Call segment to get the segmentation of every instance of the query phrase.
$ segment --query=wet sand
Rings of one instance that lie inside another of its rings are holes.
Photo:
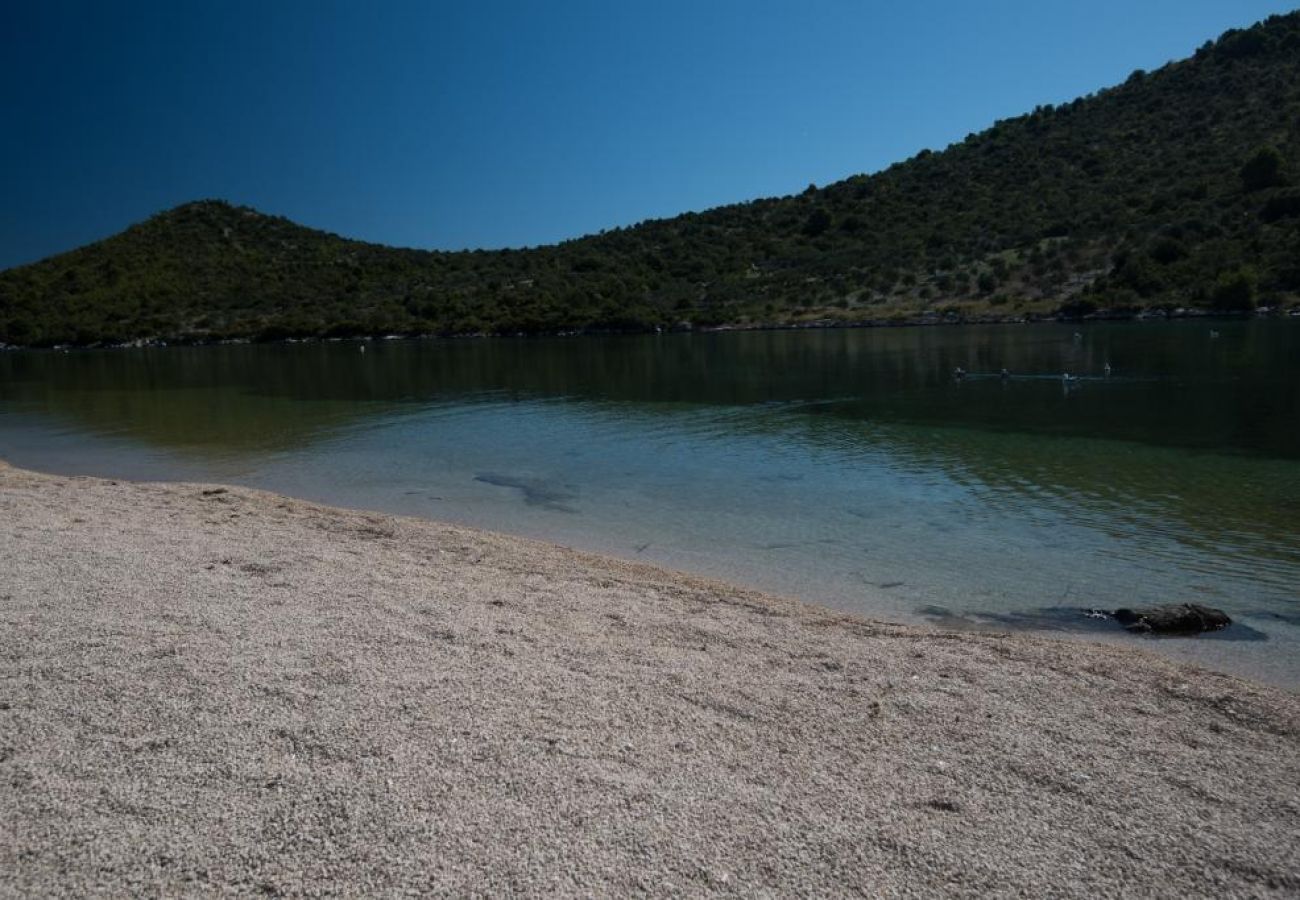
[[[1300,892],[1300,699],[1293,693],[1158,658],[1139,649],[884,624],[695,577],[461,527],[325,507],[248,489],[44,476],[0,465],[0,841],[0,894],[7,896],[166,894],[632,893],[1258,896]]]

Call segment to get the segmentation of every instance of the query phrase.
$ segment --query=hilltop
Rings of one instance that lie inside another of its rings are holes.
[[[528,250],[445,252],[398,249],[351,240],[216,200],[185,204],[90,246],[0,273],[0,342],[16,345],[379,334],[449,334],[559,331],[1129,314],[1146,309],[1185,307],[1230,311],[1295,305],[1300,294],[1300,13],[1290,13],[1209,41],[1192,56],[1090,96],[1003,121],[940,152],[926,151],[876,174],[855,176],[792,196],[726,206]]]

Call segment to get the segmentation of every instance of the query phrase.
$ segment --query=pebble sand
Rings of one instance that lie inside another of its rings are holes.
[[[954,633],[879,623],[664,570],[586,555],[559,547],[418,520],[333,509],[242,488],[53,477],[0,467],[0,896],[51,896],[547,894],[570,895],[1279,896],[1300,894],[1300,701],[1295,694],[1159,659],[1140,650],[1009,635]]]

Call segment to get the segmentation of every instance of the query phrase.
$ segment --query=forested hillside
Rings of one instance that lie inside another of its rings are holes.
[[[1210,41],[1192,56],[1097,94],[999,123],[940,152],[925,152],[875,175],[861,175],[795,195],[717,208],[534,249],[451,253],[397,249],[350,240],[219,201],[199,201],[164,212],[109,239],[37,263],[0,272],[0,342],[17,345],[376,334],[454,334],[977,318],[1130,313],[1145,308],[1195,307],[1228,311],[1294,306],[1300,296],[1300,13],[1291,13]]]

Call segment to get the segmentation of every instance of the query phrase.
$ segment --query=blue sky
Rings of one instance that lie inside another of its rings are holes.
[[[713,0],[494,2],[333,2],[329,0],[120,3],[5,0],[0,18],[0,268],[26,262],[108,235],[155,212],[196,198],[219,197],[353,237],[397,245],[445,249],[534,245],[725,203],[783,194],[886,166],[925,147],[937,148],[1039,104],[1065,101],[1189,54],[1207,39],[1291,6],[1264,0],[1145,0],[930,2]]]

